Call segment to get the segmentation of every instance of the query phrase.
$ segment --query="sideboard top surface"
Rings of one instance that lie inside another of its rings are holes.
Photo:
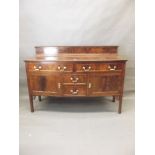
[[[101,61],[127,61],[126,59],[116,54],[60,54],[56,56],[47,57],[33,58],[27,59],[24,61],[70,61],[75,62],[80,61],[84,62],[82,61],[90,61],[94,62]]]

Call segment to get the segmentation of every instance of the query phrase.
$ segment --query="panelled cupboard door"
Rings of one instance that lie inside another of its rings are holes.
[[[38,75],[40,74],[36,75],[38,74],[33,74],[30,76],[30,80],[32,92],[35,95],[60,95],[61,93],[61,80],[60,75],[56,74],[44,74]]]
[[[97,73],[95,74],[89,74],[88,81],[88,95],[92,96],[96,96],[109,95],[107,96],[114,95],[119,95],[121,90],[121,78],[122,78],[120,74],[114,73]]]

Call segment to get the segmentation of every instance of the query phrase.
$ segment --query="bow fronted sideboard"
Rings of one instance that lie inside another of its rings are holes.
[[[83,97],[90,97],[111,96],[113,97],[112,101],[115,102],[115,98],[119,99],[118,100],[118,113],[121,113],[124,81],[125,71],[125,65],[127,60],[119,56],[117,52],[118,46],[47,46],[42,46],[38,47],[35,47],[36,52],[36,56],[33,58],[25,60],[27,79],[28,88],[31,112],[34,112],[33,99],[34,96],[39,96],[39,100],[41,100],[41,96],[73,97],[78,96]]]

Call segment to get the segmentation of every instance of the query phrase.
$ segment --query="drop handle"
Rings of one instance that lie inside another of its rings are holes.
[[[80,90],[75,90],[74,92],[74,90],[70,90],[70,91],[73,95],[77,95],[79,91]]]
[[[64,65],[63,70],[66,70],[68,68],[65,66]]]
[[[109,64],[108,69],[112,71],[116,70],[117,67],[115,66],[113,66],[113,69]]]
[[[42,66],[34,66],[34,70],[38,71],[38,70],[42,69]]]
[[[64,71],[68,68],[65,66],[63,68],[60,66],[59,66],[56,68],[60,71]]]
[[[70,80],[74,83],[75,83],[80,79],[78,77],[74,78],[75,77],[71,77]]]
[[[59,70],[61,70],[61,67],[59,66],[56,68]]]
[[[91,70],[91,66],[86,67],[84,66],[82,67],[84,71],[90,71]]]

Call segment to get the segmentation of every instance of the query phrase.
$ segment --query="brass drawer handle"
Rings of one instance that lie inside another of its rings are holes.
[[[65,66],[63,68],[60,66],[59,66],[56,68],[60,71],[64,71],[68,68]]]
[[[38,70],[42,69],[42,66],[34,66],[34,70],[38,71]]]
[[[63,68],[63,71],[67,69],[67,67],[65,65]]]
[[[78,77],[74,78],[75,77],[71,77],[70,80],[74,83],[75,83],[80,79]]]
[[[109,64],[108,69],[112,71],[116,70],[117,66],[113,66],[113,69]]]
[[[91,66],[86,67],[84,66],[82,67],[84,71],[90,71],[91,70]]]
[[[77,95],[79,91],[80,90],[74,90],[76,91],[71,90],[70,91],[73,95]]]
[[[59,66],[56,68],[59,70],[61,70],[61,67]]]

